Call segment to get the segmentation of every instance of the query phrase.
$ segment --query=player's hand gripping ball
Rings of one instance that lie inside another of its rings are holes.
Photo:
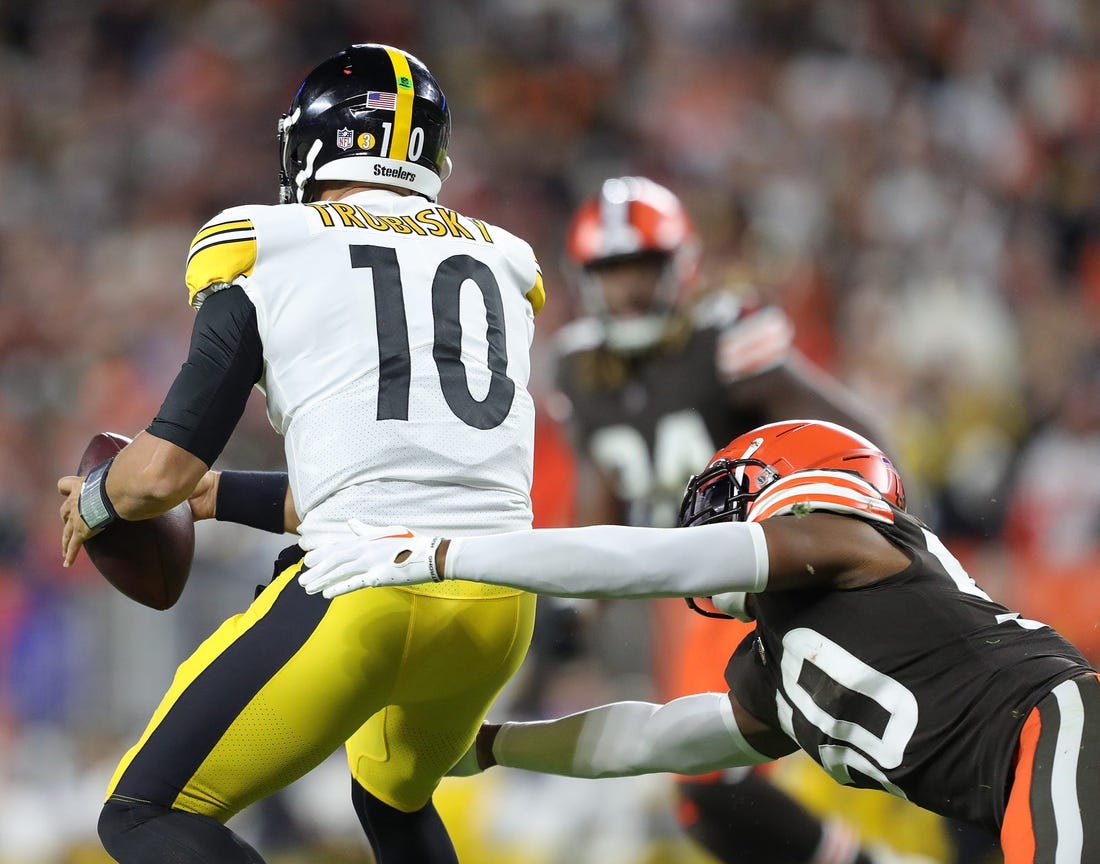
[[[160,516],[140,521],[119,520],[84,542],[84,547],[96,568],[112,586],[128,597],[146,606],[160,610],[169,609],[178,600],[188,579],[194,551],[194,525],[189,503],[185,501]],[[117,454],[131,440],[115,433],[98,433],[91,439],[80,460],[78,474],[84,476],[99,463]]]

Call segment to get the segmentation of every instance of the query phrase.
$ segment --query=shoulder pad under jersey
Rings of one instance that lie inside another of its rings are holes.
[[[591,351],[603,346],[605,339],[605,333],[603,325],[595,318],[588,317],[575,320],[563,325],[555,335],[555,343],[558,355],[563,356]]]
[[[691,307],[689,315],[695,329],[724,329],[735,324],[743,315],[751,313],[752,309],[740,296],[730,291],[716,291],[702,295]]]
[[[873,521],[892,524],[895,520],[893,511],[877,489],[856,473],[840,470],[812,469],[793,473],[781,478],[761,492],[752,504],[747,515],[747,521],[759,522],[770,517],[791,514],[798,515],[815,511],[824,511],[856,516]]]
[[[783,364],[790,355],[793,342],[793,326],[785,312],[775,306],[765,306],[740,315],[737,319],[720,330],[716,346],[716,368],[722,381],[729,383],[764,372]]]
[[[192,241],[186,265],[185,279],[189,294],[189,302],[196,310],[209,294],[228,286],[241,276],[250,276],[255,266],[257,251],[257,234],[252,216],[255,208],[245,206],[226,209],[203,225]]]

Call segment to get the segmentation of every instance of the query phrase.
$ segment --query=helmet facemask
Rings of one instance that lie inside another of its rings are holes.
[[[722,522],[744,522],[752,503],[764,489],[778,478],[778,473],[770,466],[760,460],[745,458],[736,460],[720,459],[708,466],[706,470],[690,479],[681,504],[678,521],[679,527],[690,527]],[[729,619],[742,616],[729,614],[729,610],[718,605],[715,598],[698,598],[686,597],[685,602],[695,612],[708,618]],[[752,486],[757,486],[756,491],[749,491]]]
[[[659,252],[648,252],[600,261],[581,269],[578,278],[582,301],[587,313],[601,322],[610,348],[623,353],[632,353],[649,350],[663,339],[675,315],[681,283],[675,256]]]
[[[736,460],[719,459],[700,474],[692,477],[688,484],[680,509],[678,523],[679,527],[688,527],[718,522],[745,521],[751,504],[765,488],[780,476],[772,467],[759,460],[748,458]]]
[[[301,111],[299,107],[293,114],[282,114],[277,123],[277,137],[279,152],[279,204],[286,204],[300,202],[303,198],[302,189],[296,187],[287,171],[288,159],[287,148],[290,128],[296,123]]]

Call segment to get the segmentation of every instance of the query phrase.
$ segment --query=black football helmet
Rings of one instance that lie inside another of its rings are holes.
[[[280,150],[280,202],[285,203],[313,201],[314,180],[361,181],[406,188],[434,201],[451,168],[446,154],[451,126],[446,98],[429,70],[415,57],[399,49],[379,44],[356,44],[319,64],[303,81],[293,99],[288,113],[279,118],[278,131]]]

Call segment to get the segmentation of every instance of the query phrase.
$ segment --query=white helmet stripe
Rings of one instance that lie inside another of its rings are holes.
[[[738,459],[745,460],[751,457],[762,445],[764,441],[763,437],[759,437],[752,440],[744,452]],[[739,464],[735,471],[735,481],[740,488],[743,483],[745,464]]]
[[[606,233],[613,236],[622,232],[628,224],[630,196],[627,186],[621,179],[613,178],[605,181],[602,186],[599,198],[600,224]]]
[[[640,245],[640,238],[637,231],[630,222],[630,205],[633,197],[630,186],[623,178],[610,178],[603,183],[599,199],[599,213],[600,225],[603,234],[601,256],[627,254],[637,251]]]

